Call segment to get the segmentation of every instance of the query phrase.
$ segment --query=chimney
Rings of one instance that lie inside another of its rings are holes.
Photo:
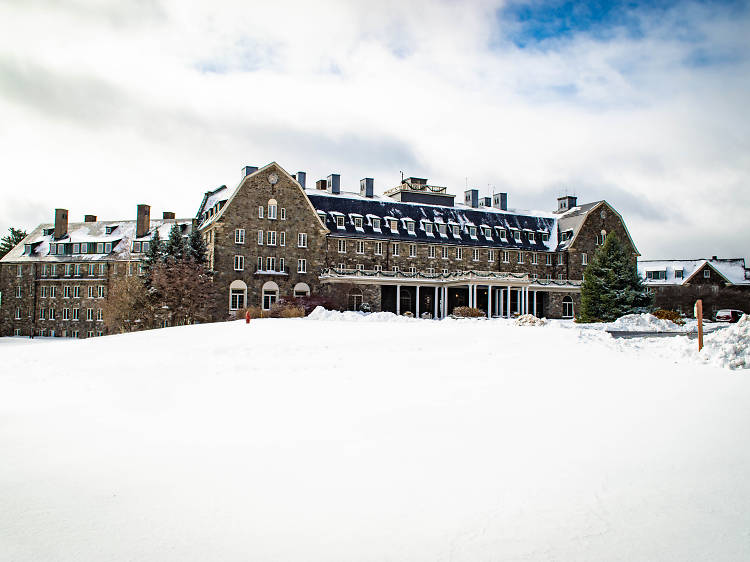
[[[501,192],[502,193],[497,193],[493,195],[493,202],[492,206],[501,210],[507,210],[507,193]]]
[[[718,257],[716,256],[712,256],[712,261],[718,261]]]
[[[243,178],[257,171],[259,167],[255,166],[244,166],[242,170],[242,176]]]
[[[367,198],[373,198],[374,194],[374,178],[364,178],[360,180],[360,195]]]
[[[97,220],[97,216],[88,214],[87,213],[84,217],[84,222],[87,223],[96,222]]]
[[[316,181],[316,189],[321,190],[326,190],[327,188],[327,184],[326,180],[322,179]]]
[[[302,189],[305,189],[306,185],[306,172],[298,171],[296,175],[296,178]]]
[[[163,219],[166,220],[174,220],[175,218],[175,214],[174,212],[164,211],[163,214]]]
[[[329,193],[336,194],[340,193],[340,174],[330,174],[327,179],[327,189]]]
[[[465,204],[470,207],[474,208],[478,207],[478,190],[476,189],[465,190]]]
[[[60,239],[67,235],[68,225],[68,209],[55,209],[55,214],[54,239]]]
[[[145,204],[139,204],[137,207],[136,236],[138,238],[145,236],[148,232],[150,228],[150,206]]]
[[[575,196],[566,195],[558,198],[558,208],[557,212],[565,212],[577,206],[577,197]]]

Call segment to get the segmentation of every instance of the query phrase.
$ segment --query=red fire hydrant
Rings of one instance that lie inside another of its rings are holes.
[[[248,310],[245,315],[246,323],[247,324],[251,323],[250,322],[250,311]]]

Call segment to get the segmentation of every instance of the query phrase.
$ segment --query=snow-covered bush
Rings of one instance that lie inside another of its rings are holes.
[[[519,326],[542,326],[546,324],[546,320],[537,317],[531,314],[527,314],[520,316],[515,320],[515,324]]]
[[[653,312],[653,314],[656,318],[663,320],[667,320],[679,325],[683,325],[686,323],[679,312],[672,310],[659,309]]]
[[[466,318],[481,317],[486,316],[486,313],[479,309],[474,307],[460,306],[453,309],[453,316],[462,318]]]

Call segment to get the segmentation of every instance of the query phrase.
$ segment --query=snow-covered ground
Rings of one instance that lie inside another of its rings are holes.
[[[86,340],[0,338],[0,560],[19,561],[549,561],[738,561],[750,559],[750,370],[720,368],[701,359],[686,336],[648,340],[615,340],[602,331],[554,321],[541,326],[518,326],[508,320],[418,320],[379,315],[317,313],[313,319],[261,320],[176,328]]]

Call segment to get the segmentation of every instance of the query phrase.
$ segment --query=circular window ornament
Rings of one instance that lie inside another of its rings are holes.
[[[600,213],[600,215],[602,219],[606,219],[607,215],[606,210],[602,209]]]
[[[276,173],[272,173],[268,176],[268,180],[271,185],[275,185],[278,182],[279,178],[277,174]]]

